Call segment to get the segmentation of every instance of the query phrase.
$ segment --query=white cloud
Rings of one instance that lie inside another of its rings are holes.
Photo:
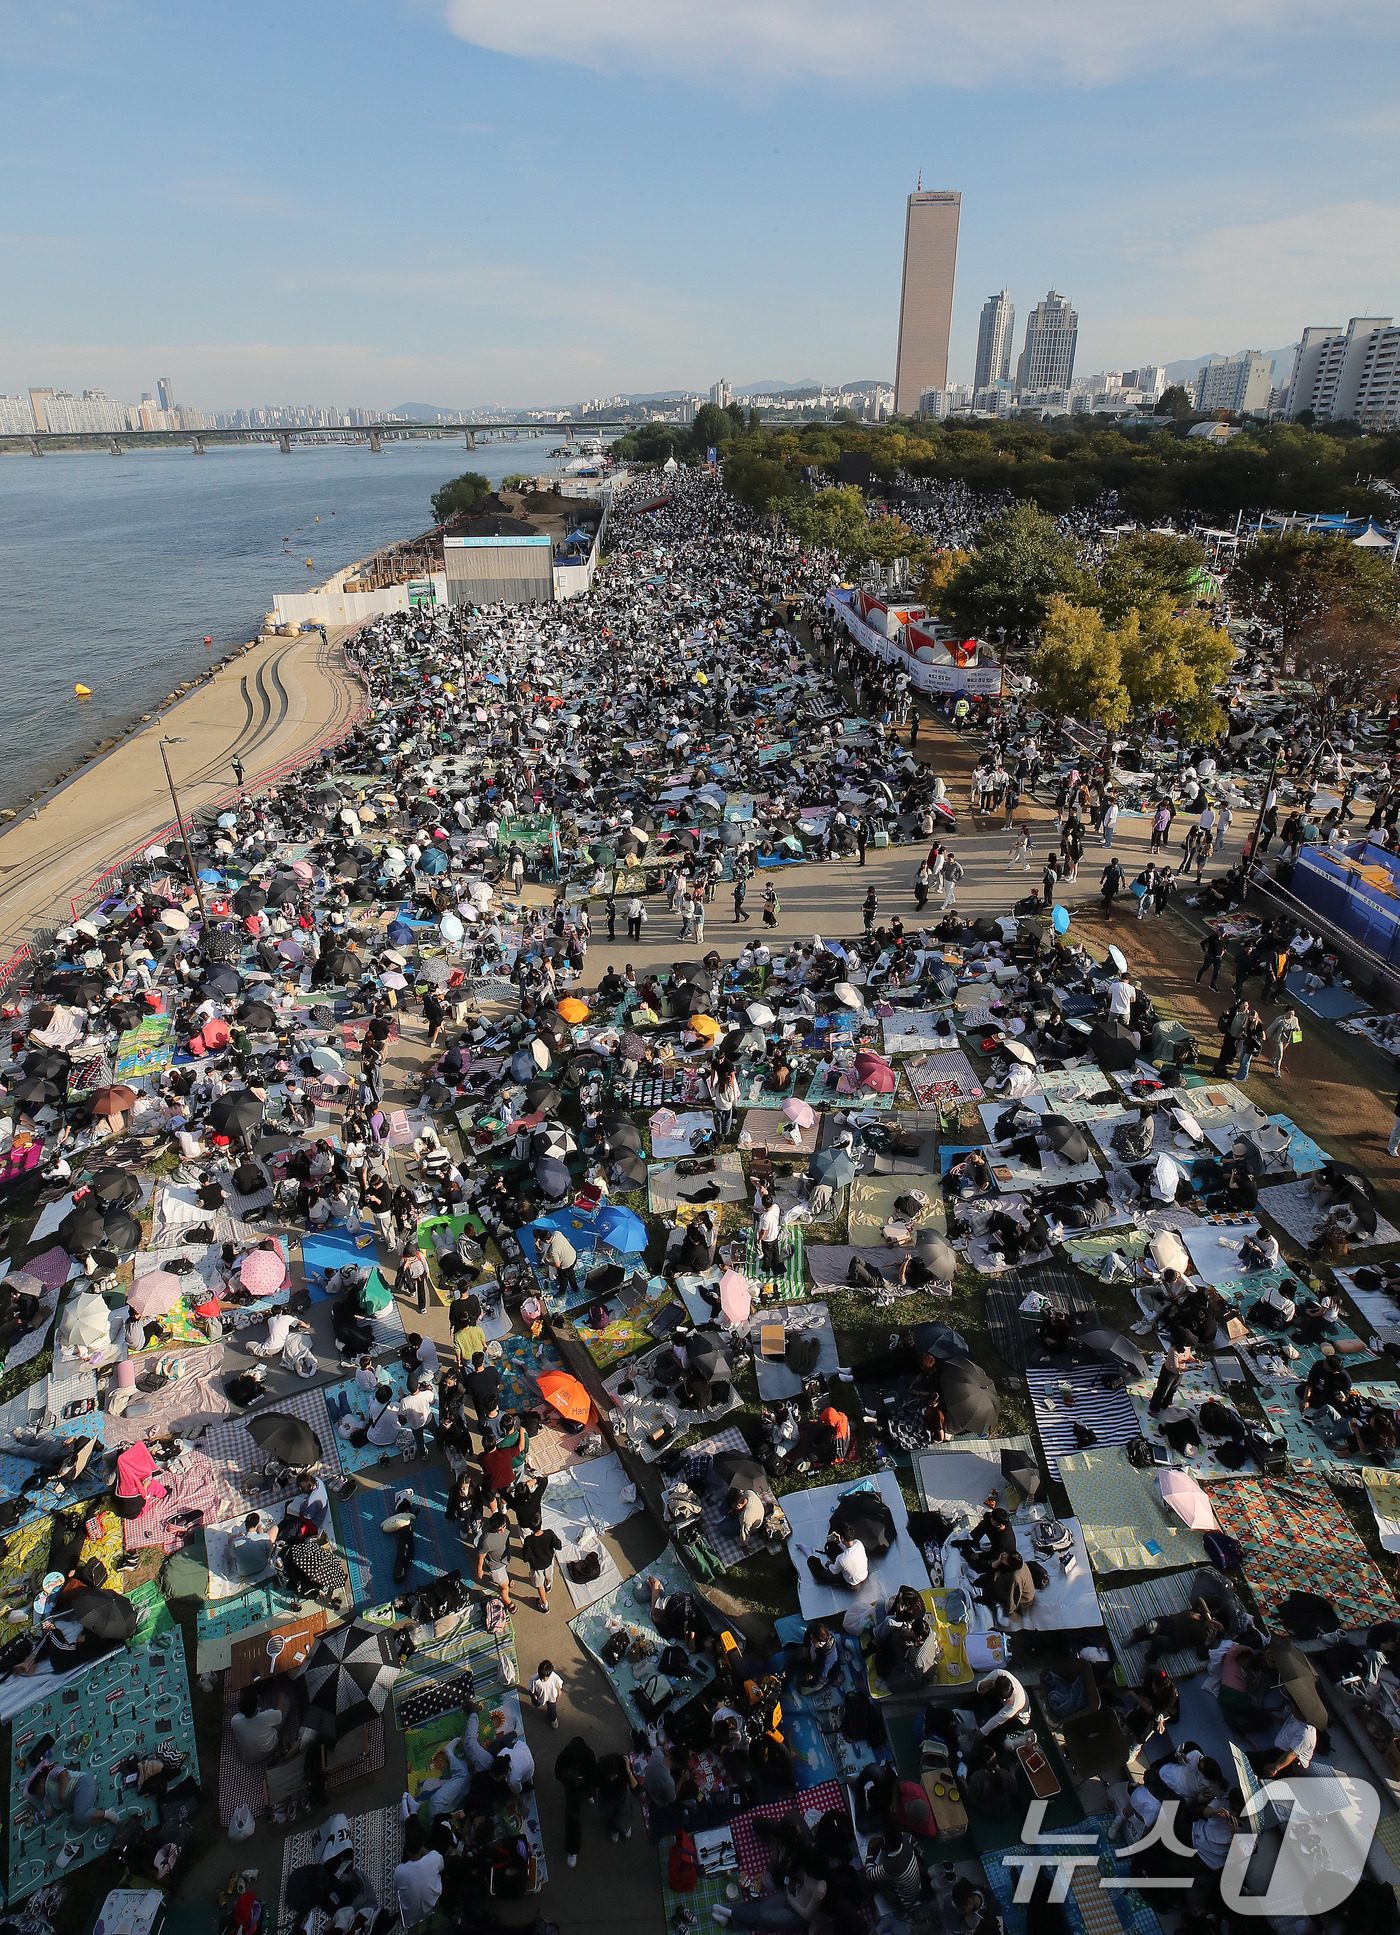
[[[734,81],[819,79],[880,86],[938,83],[965,88],[997,83],[1102,85],[1145,72],[1195,72],[1205,46],[1214,65],[1231,41],[1242,81],[1262,63],[1249,50],[1295,32],[1394,34],[1397,14],[1388,0],[1176,0],[1167,8],[1142,0],[892,0],[709,0],[701,7],[670,0],[533,0],[527,6],[502,6],[499,0],[442,0],[450,31],[477,46],[528,59],[548,59],[593,69]]]

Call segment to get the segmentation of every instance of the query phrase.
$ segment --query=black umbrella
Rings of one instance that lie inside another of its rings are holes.
[[[684,1340],[687,1363],[709,1379],[728,1375],[730,1367],[719,1340],[711,1331],[697,1331]]]
[[[1343,1191],[1343,1199],[1352,1209],[1362,1230],[1368,1234],[1375,1234],[1378,1222],[1377,1211],[1365,1188],[1355,1181],[1350,1181]]]
[[[1346,1161],[1334,1158],[1324,1166],[1323,1179],[1332,1188],[1344,1188],[1354,1185],[1371,1197],[1375,1194],[1370,1181],[1358,1167]],[[25,1067],[28,1071],[32,1063],[26,1057]]]
[[[957,1256],[948,1241],[934,1229],[926,1229],[918,1232],[915,1241],[916,1254],[937,1281],[951,1283],[954,1279],[957,1267]]]
[[[768,1490],[768,1479],[763,1467],[757,1460],[744,1453],[728,1451],[717,1454],[713,1459],[712,1468],[717,1477],[728,1486],[764,1491]]]
[[[140,1181],[136,1176],[118,1167],[107,1167],[99,1170],[92,1175],[90,1186],[93,1196],[103,1205],[104,1213],[107,1208],[130,1205],[139,1199],[141,1191]]]
[[[996,1429],[999,1417],[999,1402],[993,1379],[970,1359],[955,1359],[941,1364],[940,1391],[948,1430],[955,1435],[970,1433],[990,1436]]]
[[[105,1221],[101,1206],[95,1202],[85,1201],[70,1212],[60,1224],[57,1233],[60,1244],[72,1255],[87,1253],[103,1244],[106,1238]]]
[[[967,1357],[969,1353],[965,1338],[946,1324],[936,1320],[911,1325],[909,1334],[914,1345],[921,1354],[934,1356],[942,1360]]]
[[[202,950],[207,962],[226,964],[237,960],[242,952],[244,935],[232,928],[216,927],[202,936]]]
[[[128,1639],[136,1630],[140,1622],[137,1610],[127,1598],[112,1589],[89,1587],[65,1602],[62,1611],[67,1615],[76,1617],[85,1630],[97,1638],[118,1641]]]
[[[1039,1128],[1046,1136],[1051,1148],[1061,1155],[1068,1163],[1082,1163],[1090,1159],[1090,1145],[1082,1129],[1061,1115],[1048,1114],[1040,1119]]]
[[[1109,1363],[1120,1364],[1137,1376],[1145,1376],[1148,1368],[1145,1357],[1135,1342],[1113,1329],[1097,1328],[1081,1332],[1078,1343]]]
[[[209,1119],[216,1133],[232,1137],[251,1132],[263,1121],[264,1102],[249,1089],[240,1089],[227,1092],[212,1104]]]
[[[346,984],[358,984],[360,978],[360,966],[355,956],[343,947],[333,947],[322,956],[319,965],[322,971],[322,978]]]
[[[235,912],[244,917],[260,912],[267,904],[268,896],[262,888],[248,884],[239,888],[235,894],[232,902]]]
[[[286,1465],[299,1469],[307,1467],[319,1461],[323,1454],[320,1440],[309,1424],[292,1415],[268,1412],[245,1420],[245,1428],[257,1446]]]
[[[275,1026],[276,1018],[275,1012],[267,1003],[253,1000],[246,1000],[239,1006],[238,1019],[248,1028],[258,1032],[268,1031]]]
[[[36,1109],[60,1103],[64,1098],[65,1088],[41,1077],[25,1076],[11,1086],[8,1092],[12,1098],[26,1108]]]
[[[1034,1499],[1042,1487],[1042,1474],[1035,1459],[1030,1453],[1013,1449],[1001,1451],[1000,1461],[1003,1477],[1013,1484],[1026,1501]]]
[[[210,994],[222,997],[230,997],[239,992],[242,985],[241,978],[235,969],[226,963],[215,962],[205,966],[201,976],[201,986]]]
[[[530,1112],[541,1112],[548,1115],[555,1114],[562,1103],[562,1095],[559,1089],[547,1080],[541,1079],[529,1082],[525,1086],[525,1098]]]
[[[889,1504],[876,1492],[862,1490],[848,1493],[839,1500],[831,1515],[830,1527],[847,1537],[859,1540],[870,1557],[878,1557],[888,1552],[897,1540],[898,1532]]]
[[[21,1065],[25,1076],[36,1077],[45,1081],[66,1086],[71,1070],[70,1058],[58,1050],[46,1049],[26,1054]]]
[[[550,1199],[558,1199],[567,1195],[570,1188],[569,1173],[564,1163],[552,1157],[545,1157],[536,1162],[533,1173],[541,1188]]]
[[[393,1639],[387,1631],[372,1629],[357,1620],[321,1635],[306,1664],[304,1678],[309,1699],[305,1723],[328,1740],[338,1740],[362,1722],[383,1711],[399,1673]]]
[[[616,1159],[616,1167],[620,1177],[636,1186],[641,1186],[647,1182],[649,1173],[645,1159],[638,1153],[629,1152],[621,1155]]]

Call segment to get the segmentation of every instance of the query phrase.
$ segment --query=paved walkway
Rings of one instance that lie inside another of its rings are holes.
[[[193,813],[233,787],[232,757],[242,758],[248,783],[341,725],[362,701],[362,686],[347,667],[341,647],[344,632],[332,632],[325,646],[316,634],[270,639],[236,657],[143,730],[94,763],[0,835],[0,962],[42,930],[69,919],[70,899],[87,888],[94,878],[174,820],[156,738],[167,733],[185,741],[167,750],[184,813]]]

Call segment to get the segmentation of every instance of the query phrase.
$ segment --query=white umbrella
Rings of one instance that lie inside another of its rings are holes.
[[[440,917],[439,930],[444,940],[453,944],[461,941],[464,935],[463,921],[453,912],[446,912]]]
[[[184,913],[174,908],[167,908],[162,911],[160,918],[161,925],[169,931],[176,933],[182,933],[188,930],[190,922]]]
[[[1119,974],[1124,974],[1127,970],[1126,958],[1116,945],[1110,945],[1107,951],[1107,958],[1110,964],[1116,969]]]
[[[745,1011],[748,1020],[756,1026],[766,1026],[775,1022],[776,1018],[775,1013],[767,1006],[760,1002],[755,1002],[748,1005]]]
[[[834,985],[833,993],[838,1003],[847,1009],[858,1010],[863,1007],[863,1000],[858,990],[847,980]]]
[[[1003,1038],[1001,1042],[1001,1047],[1008,1057],[1027,1066],[1036,1066],[1036,1057],[1032,1050],[1022,1042]]]

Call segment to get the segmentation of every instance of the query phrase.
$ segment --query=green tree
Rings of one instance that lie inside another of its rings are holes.
[[[966,636],[1004,632],[1023,639],[1041,627],[1051,600],[1059,597],[1083,601],[1094,594],[1092,584],[1078,567],[1074,542],[1057,531],[1054,520],[1031,504],[1021,502],[985,525],[975,552],[950,578],[940,600],[940,612]]]
[[[1117,626],[1131,609],[1164,598],[1178,608],[1194,600],[1196,577],[1205,567],[1205,551],[1195,540],[1165,533],[1147,532],[1121,538],[1108,554],[1098,574],[1104,613],[1110,623]]]
[[[735,426],[727,411],[712,403],[705,403],[697,408],[691,431],[692,447],[701,458],[708,447],[717,447],[732,439],[735,433]]]
[[[723,466],[724,483],[730,493],[751,510],[768,512],[771,504],[785,506],[797,488],[797,479],[782,463],[766,458],[746,446],[728,445],[725,451]]]
[[[1285,652],[1325,669],[1332,657],[1340,654],[1346,635],[1359,636],[1361,630],[1394,636],[1400,625],[1400,580],[1381,553],[1356,547],[1347,537],[1288,532],[1260,540],[1240,555],[1230,575],[1230,591],[1257,621],[1281,631]]]
[[[491,493],[491,483],[484,474],[468,471],[451,480],[432,495],[431,504],[435,521],[440,524],[457,515],[479,512]]]
[[[857,568],[868,556],[868,526],[864,499],[858,487],[847,487],[825,490],[796,504],[789,515],[789,524],[805,545],[836,551],[847,568]]]
[[[1120,643],[1117,634],[1105,624],[1101,611],[1057,594],[1048,599],[1040,640],[1030,655],[1029,669],[1043,707],[1054,714],[1093,720],[1109,732],[1124,723],[1130,712],[1130,699],[1123,683]]]
[[[1189,392],[1181,384],[1172,384],[1165,389],[1154,407],[1154,415],[1175,420],[1183,420],[1194,414],[1194,407]]]
[[[1190,739],[1212,743],[1226,725],[1225,713],[1212,694],[1225,678],[1237,653],[1227,634],[1197,610],[1178,613],[1169,597],[1161,596],[1126,612],[1116,628],[1123,682],[1133,707],[1153,711],[1173,711],[1181,734]]]

